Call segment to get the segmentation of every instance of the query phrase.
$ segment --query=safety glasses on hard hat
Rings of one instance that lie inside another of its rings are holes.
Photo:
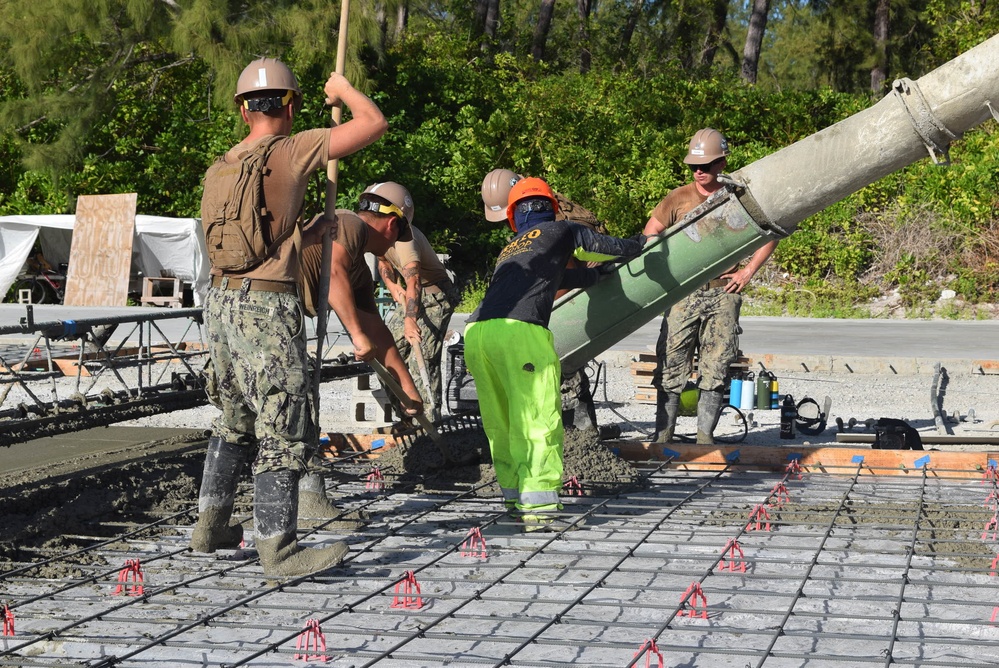
[[[522,200],[516,203],[514,211],[523,213],[552,211],[554,210],[552,202],[546,198],[537,197]]]
[[[294,91],[288,89],[282,96],[261,97],[250,99],[243,99],[243,106],[249,111],[259,111],[264,112],[281,108],[291,103],[294,98]]]
[[[401,219],[405,220],[405,216],[402,210],[397,206],[390,204],[385,204],[369,199],[361,199],[358,204],[359,211],[368,211],[385,214],[397,214]]]

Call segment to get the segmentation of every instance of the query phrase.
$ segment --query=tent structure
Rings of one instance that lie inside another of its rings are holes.
[[[131,272],[131,277],[150,276],[171,276],[192,284],[195,306],[201,305],[209,287],[209,265],[200,220],[192,218],[175,218],[141,215],[136,215]],[[69,261],[73,228],[75,223],[75,215],[17,215],[13,216],[0,216],[0,294],[5,294],[21,272],[37,239],[46,260],[54,266]]]

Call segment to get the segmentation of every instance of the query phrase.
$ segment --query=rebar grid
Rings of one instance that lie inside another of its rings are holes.
[[[986,526],[996,510],[987,503],[994,481],[952,480],[919,471],[907,476],[841,475],[807,471],[800,480],[792,474],[741,470],[721,465],[710,471],[678,470],[651,461],[646,467],[648,487],[605,498],[576,496],[565,517],[586,519],[582,530],[560,534],[523,534],[497,500],[475,498],[473,488],[453,494],[413,494],[390,483],[384,491],[366,490],[357,466],[348,467],[359,479],[336,490],[351,507],[365,506],[375,519],[366,529],[347,538],[352,551],[344,567],[313,577],[278,583],[264,578],[250,550],[193,556],[186,550],[190,527],[164,521],[43,562],[71,564],[83,577],[32,580],[29,563],[0,574],[0,596],[17,616],[15,636],[3,637],[0,665],[141,666],[167,662],[171,665],[288,666],[306,619],[321,622],[332,665],[399,666],[479,665],[610,666],[645,665],[644,644],[653,638],[669,666],[788,666],[857,665],[970,666],[999,663],[999,631],[991,620],[997,611],[996,540]],[[142,596],[111,596],[117,572],[127,559],[140,559],[146,577]],[[420,586],[420,609],[391,607],[409,571]],[[461,543],[478,526],[487,545],[488,560],[460,557]],[[310,537],[321,542],[338,537],[321,527]],[[788,498],[776,498],[773,489],[783,483]],[[692,588],[695,582],[706,600],[702,606]],[[765,507],[768,520],[751,513]],[[734,540],[742,553],[727,553]],[[743,561],[746,572],[728,566]]]

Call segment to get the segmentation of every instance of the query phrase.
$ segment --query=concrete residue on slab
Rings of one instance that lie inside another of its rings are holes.
[[[322,523],[299,534],[304,545],[346,539],[352,549],[344,566],[298,581],[276,582],[264,577],[256,560],[249,523],[246,548],[203,556],[188,551],[202,450],[181,445],[157,459],[94,467],[75,482],[59,477],[2,487],[4,505],[0,594],[14,619],[15,634],[1,638],[0,665],[63,666],[229,665],[286,666],[295,663],[296,642],[309,620],[315,620],[324,635],[328,663],[317,658],[305,663],[339,666],[547,665],[604,666],[645,665],[641,649],[653,640],[668,666],[775,666],[854,665],[859,662],[961,666],[999,663],[999,634],[991,620],[996,603],[996,484],[989,476],[957,478],[942,470],[896,477],[836,475],[805,466],[801,471],[746,467],[674,468],[664,461],[646,461],[628,468],[594,439],[567,442],[566,475],[578,475],[585,495],[567,495],[563,516],[581,528],[563,533],[525,534],[489,488],[489,466],[481,462],[448,484],[429,483],[442,469],[386,474],[381,485],[370,485],[371,461],[333,461],[327,477],[339,507],[368,512],[365,528],[345,533]],[[134,578],[118,582],[129,559],[141,563],[141,596]],[[237,516],[249,520],[248,485],[243,485],[237,505]],[[482,448],[482,435],[468,432],[461,438]],[[602,479],[624,483],[601,490],[590,484]],[[387,452],[381,465],[395,468]]]

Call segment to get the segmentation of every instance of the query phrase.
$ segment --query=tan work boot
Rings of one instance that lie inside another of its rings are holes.
[[[292,577],[310,575],[339,565],[349,552],[348,545],[341,540],[330,546],[318,548],[302,548],[297,541],[298,475],[296,471],[282,470],[257,474],[255,481],[254,515],[256,534],[256,546],[265,575],[276,577]]]
[[[574,520],[557,516],[549,513],[525,511],[520,520],[523,525],[523,529],[524,533],[546,532],[555,533],[578,530],[585,525],[585,520],[581,518]]]
[[[239,477],[248,454],[247,448],[226,442],[217,436],[209,439],[199,496],[199,513],[190,544],[191,549],[196,552],[212,553],[219,549],[235,549],[240,547],[243,537],[243,526],[232,518],[235,494]]]
[[[329,498],[327,494],[323,477],[319,472],[310,472],[302,476],[299,481],[299,495],[298,516],[300,525],[310,525],[323,524],[326,528],[348,531],[358,530],[364,527],[368,518],[366,514],[359,511],[344,512],[337,508]]]
[[[719,420],[722,404],[722,393],[717,391],[701,391],[697,406],[697,427],[696,444],[714,445],[713,434]]]

